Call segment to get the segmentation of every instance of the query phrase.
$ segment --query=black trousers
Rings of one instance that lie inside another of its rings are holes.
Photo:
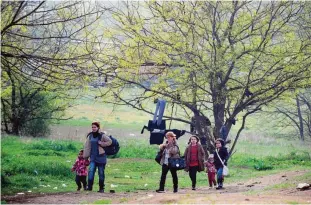
[[[168,171],[170,171],[172,176],[173,182],[174,187],[172,188],[176,189],[178,188],[178,184],[177,169],[173,168],[169,168],[167,165],[163,164],[162,167],[162,172],[160,182],[160,190],[164,190],[166,178]]]
[[[189,175],[192,182],[192,188],[195,188],[196,186],[196,175],[198,171],[199,167],[200,166],[190,166],[189,169]]]
[[[83,187],[85,190],[87,185],[86,180],[86,176],[82,176],[76,175],[76,176],[75,180],[79,190],[80,188],[81,190],[81,183],[82,181]]]

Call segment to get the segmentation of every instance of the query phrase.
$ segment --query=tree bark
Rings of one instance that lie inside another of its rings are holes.
[[[219,138],[220,136],[220,130],[223,125],[224,125],[225,109],[225,102],[226,104],[225,98],[221,90],[220,89],[216,89],[212,91],[213,106],[213,110],[215,127],[214,134],[215,134],[215,138]]]
[[[210,153],[214,152],[215,148],[214,143],[215,139],[212,133],[212,131],[211,127],[209,123],[210,122],[207,117],[196,114],[194,118],[195,120],[195,131],[200,139],[200,140],[205,152],[205,156],[207,160],[207,158]]]
[[[3,111],[2,115],[4,124],[4,131],[8,134],[10,134],[10,131],[8,125],[8,120],[7,120],[9,117],[8,113],[6,111],[6,107],[5,103],[3,99],[1,99],[2,107],[2,113]]]
[[[16,87],[14,78],[11,73],[10,69],[8,69],[7,73],[9,77],[12,84],[11,99],[11,109],[12,117],[10,121],[12,122],[12,134],[17,135],[19,135],[20,125],[20,123],[18,117],[18,111],[16,93]]]
[[[297,94],[296,99],[297,112],[299,120],[299,125],[298,130],[299,128],[300,137],[301,141],[304,141],[304,133],[303,120],[301,112],[300,104],[299,99],[299,94],[298,96]]]

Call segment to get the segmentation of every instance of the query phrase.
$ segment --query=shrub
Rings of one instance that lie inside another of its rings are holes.
[[[255,169],[259,171],[264,170],[269,170],[273,169],[273,166],[268,164],[265,164],[263,161],[259,160],[254,166]]]
[[[46,137],[50,135],[51,131],[50,127],[49,126],[50,122],[49,121],[45,119],[40,118],[38,119],[32,120],[27,122],[23,125],[22,130],[21,130],[23,134],[27,136],[38,137]]]

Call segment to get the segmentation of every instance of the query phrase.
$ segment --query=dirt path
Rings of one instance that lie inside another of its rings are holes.
[[[72,204],[103,203],[109,202],[115,204],[123,203],[128,204],[182,204],[204,204],[210,203],[217,204],[311,204],[311,189],[303,191],[299,191],[294,188],[286,188],[266,191],[265,188],[282,183],[304,174],[309,171],[291,171],[293,172],[280,173],[253,179],[242,183],[227,184],[225,189],[221,190],[210,189],[207,187],[200,187],[195,191],[188,189],[180,189],[178,193],[172,193],[172,190],[167,190],[166,193],[157,193],[153,191],[132,193],[105,193],[101,194],[96,192],[75,192],[46,195],[26,195],[4,196],[1,198],[8,203],[21,204],[19,203],[32,204]]]

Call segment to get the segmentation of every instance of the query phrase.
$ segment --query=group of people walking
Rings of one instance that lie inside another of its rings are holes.
[[[76,178],[75,180],[78,187],[76,191],[81,191],[82,185],[84,190],[92,191],[96,169],[98,169],[99,183],[99,192],[104,193],[105,168],[107,160],[107,157],[103,148],[112,145],[112,140],[102,132],[100,132],[100,124],[97,122],[92,122],[92,131],[88,135],[84,145],[84,149],[79,151],[79,154],[71,170],[76,172]],[[198,137],[194,135],[189,138],[188,145],[184,153],[185,160],[186,164],[185,171],[188,172],[192,183],[192,190],[196,190],[196,178],[197,172],[200,172],[206,170],[210,187],[216,186],[216,181],[215,176],[217,176],[217,189],[223,188],[223,184],[224,178],[223,173],[223,165],[222,161],[226,163],[228,156],[228,151],[222,138],[217,139],[215,143],[216,149],[214,153],[209,155],[208,159],[205,163],[205,153]],[[174,193],[178,192],[178,182],[177,169],[169,166],[169,158],[178,158],[181,156],[178,144],[177,145],[176,135],[172,132],[167,132],[165,136],[167,141],[159,146],[159,147],[162,152],[162,157],[160,162],[162,169],[159,187],[156,192],[160,193],[164,192],[166,177],[168,172],[170,171],[173,181],[173,191]],[[89,166],[89,170],[87,172],[87,166]]]
[[[185,171],[188,172],[192,183],[192,190],[196,190],[196,178],[197,172],[205,171],[205,166],[208,178],[210,188],[216,185],[216,181],[215,176],[217,176],[217,185],[216,189],[222,189],[223,187],[224,176],[223,175],[223,165],[221,161],[223,161],[225,165],[229,155],[223,139],[219,138],[215,142],[216,149],[214,153],[209,155],[208,159],[205,163],[205,153],[203,148],[198,137],[194,135],[189,138],[188,145],[184,153],[184,156],[186,164]],[[167,172],[170,171],[173,179],[173,191],[174,193],[178,192],[178,184],[177,169],[169,166],[168,159],[171,158],[177,158],[181,157],[180,152],[174,132],[167,132],[166,137],[167,141],[159,146],[160,150],[163,151],[162,158],[160,162],[162,166],[162,172],[159,185],[159,189],[156,190],[156,192],[161,193],[165,192],[164,190]]]

